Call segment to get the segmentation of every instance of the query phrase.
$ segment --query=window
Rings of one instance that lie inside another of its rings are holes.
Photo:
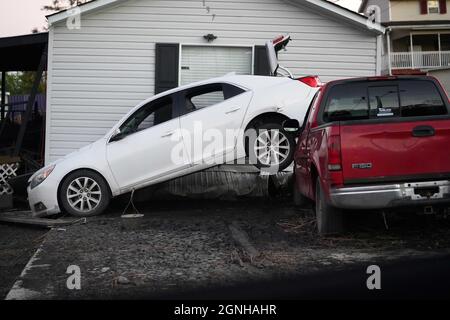
[[[128,135],[140,131],[144,130],[167,121],[171,120],[173,115],[173,103],[171,97],[166,97],[149,103],[143,106],[133,114],[121,125],[120,130],[123,135]]]
[[[199,87],[192,88],[187,90],[185,94],[186,104],[186,111],[187,113],[209,107],[224,101],[242,93],[245,92],[243,89],[227,84],[217,83],[219,84],[212,84]]]
[[[338,84],[331,89],[327,104],[324,111],[323,118],[325,122],[351,120],[364,119],[368,119],[369,115],[368,103],[366,98],[367,92],[365,83],[349,83],[347,84]]]
[[[324,122],[371,119],[381,119],[397,117],[411,117],[434,116],[444,115],[448,114],[447,108],[436,86],[432,81],[424,80],[401,80],[399,81],[385,81],[381,83],[354,83],[340,84],[331,88],[323,116]],[[368,95],[368,104],[365,96]]]
[[[428,13],[431,14],[438,14],[440,13],[439,2],[438,0],[428,0],[427,3]]]
[[[401,112],[402,117],[430,116],[433,115],[443,115],[447,114],[447,109],[438,90],[433,82],[429,81],[412,80],[404,81],[400,81],[400,90]]]
[[[400,112],[399,104],[398,91],[398,86],[378,86],[376,87],[369,87],[368,92],[369,92],[370,118],[390,117],[399,116]]]

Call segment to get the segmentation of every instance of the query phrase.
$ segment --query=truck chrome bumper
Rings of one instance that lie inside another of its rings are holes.
[[[442,180],[440,181],[414,182],[409,183],[359,186],[352,187],[334,188],[330,189],[330,201],[333,206],[344,209],[377,209],[413,205],[430,205],[445,202],[450,202],[450,180]]]

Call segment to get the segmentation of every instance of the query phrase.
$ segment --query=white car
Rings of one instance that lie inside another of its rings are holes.
[[[253,163],[259,167],[276,167],[280,170],[286,168],[292,161],[295,144],[295,138],[281,128],[282,121],[289,119],[297,119],[302,122],[319,86],[315,77],[296,79],[277,77],[229,75],[187,85],[158,94],[135,107],[101,139],[49,165],[35,173],[29,180],[28,192],[29,202],[34,216],[45,216],[63,211],[76,216],[92,216],[102,213],[107,207],[112,197],[217,165],[243,159],[255,159]],[[245,137],[248,132],[256,132]]]

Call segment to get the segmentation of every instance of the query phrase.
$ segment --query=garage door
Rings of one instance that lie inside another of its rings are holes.
[[[238,74],[252,74],[252,48],[231,47],[197,46],[182,46],[181,55],[181,60],[180,83],[182,85],[198,81],[221,76],[234,71]]]

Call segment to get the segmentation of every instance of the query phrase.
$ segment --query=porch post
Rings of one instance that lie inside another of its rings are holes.
[[[411,58],[411,68],[414,69],[414,62],[413,47],[413,37],[411,31],[410,34],[410,42]]]
[[[390,29],[388,29],[386,33],[387,47],[387,55],[388,67],[388,71],[389,75],[392,75],[391,58],[391,53],[390,36]]]
[[[442,67],[442,62],[441,47],[441,43],[440,32],[438,32],[438,47],[439,63],[439,67]]]
[[[5,112],[6,96],[6,71],[2,71],[1,90],[1,113],[0,120],[4,120],[5,116]]]

